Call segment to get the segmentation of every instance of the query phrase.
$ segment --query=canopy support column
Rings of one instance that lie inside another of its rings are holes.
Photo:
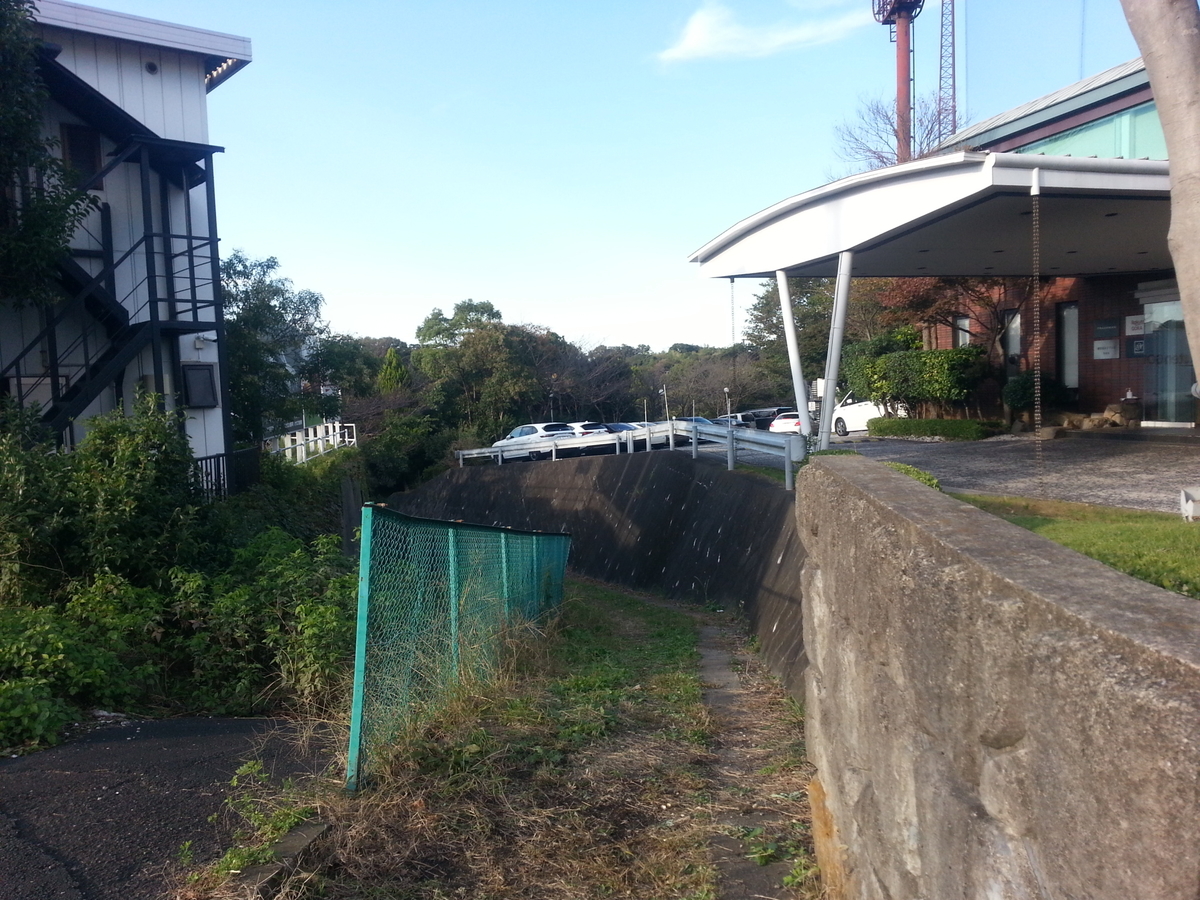
[[[797,335],[792,304],[789,292],[786,271],[780,270],[776,274],[782,321],[788,354],[797,410],[799,414],[801,433],[807,437],[812,433],[812,425],[809,413],[807,392],[802,374]]]
[[[824,390],[821,407],[821,417],[819,433],[819,449],[826,451],[829,447],[833,412],[836,401],[836,387],[839,375],[841,350],[843,342],[853,260],[853,251],[848,250],[840,252],[835,289],[835,302],[832,318],[827,355]]]

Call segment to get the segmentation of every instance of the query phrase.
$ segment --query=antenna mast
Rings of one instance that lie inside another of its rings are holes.
[[[912,157],[912,23],[923,7],[924,0],[873,0],[874,14],[877,21],[891,26],[897,47],[897,103],[896,107],[897,163],[908,162]]]
[[[956,65],[954,0],[941,0],[940,64],[937,103],[938,129],[937,141],[939,144],[954,134],[958,129],[958,120],[956,102]]]

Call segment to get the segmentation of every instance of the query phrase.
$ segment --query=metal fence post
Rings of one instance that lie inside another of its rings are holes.
[[[698,459],[699,432],[699,424],[693,421],[691,424],[692,426],[692,459]]]
[[[788,436],[785,442],[784,464],[785,478],[785,489],[790,491],[794,490],[793,444],[796,439],[794,436]]]
[[[358,778],[362,761],[361,748],[362,744],[367,644],[367,625],[369,617],[370,575],[370,561],[372,542],[373,506],[365,505],[362,510],[358,604],[356,627],[356,647],[352,699],[352,710],[348,754],[346,788],[351,792],[358,790]]]
[[[451,527],[448,532],[448,555],[450,606],[450,638],[452,659],[451,660],[453,677],[457,679],[460,672],[461,657],[459,642],[459,601],[460,581],[458,567],[458,536],[457,529]]]
[[[730,422],[728,430],[727,445],[727,469],[732,472],[735,468],[736,460],[735,435],[734,434],[735,430]]]
[[[508,624],[512,619],[512,596],[509,566],[509,559],[508,534],[502,531],[500,538],[502,592],[505,605],[505,620]]]

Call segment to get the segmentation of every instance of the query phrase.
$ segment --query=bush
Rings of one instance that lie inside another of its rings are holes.
[[[987,372],[986,359],[982,347],[969,347],[930,351],[910,350],[894,352],[872,359],[860,359],[846,369],[847,384],[855,394],[886,405],[903,404],[911,406],[926,403],[942,408],[965,401],[972,395]]]
[[[871,436],[882,437],[941,437],[947,440],[979,440],[999,433],[1001,429],[999,422],[962,419],[882,418],[873,418],[868,421],[868,431]]]
[[[59,732],[72,718],[72,711],[63,701],[55,697],[49,687],[41,680],[32,678],[0,679],[0,748],[11,749],[23,744],[33,744],[41,742],[54,743]]]
[[[1030,410],[1034,407],[1035,397],[1035,377],[1033,372],[1023,372],[1007,380],[1002,389],[1002,400],[1010,408],[1016,411]],[[1060,408],[1065,405],[1069,399],[1066,389],[1052,377],[1043,375],[1041,379],[1043,408]]]
[[[340,555],[338,538],[320,533],[340,530],[340,483],[355,457],[334,454],[301,468],[279,461],[266,463],[264,483],[248,495],[201,507],[193,482],[193,460],[175,414],[159,411],[150,399],[140,397],[133,416],[115,414],[92,420],[88,434],[74,453],[60,453],[36,427],[35,417],[0,405],[0,747],[49,741],[78,708],[96,705],[212,712],[250,712],[278,702],[317,701],[340,684],[352,651],[355,586],[352,561]]]

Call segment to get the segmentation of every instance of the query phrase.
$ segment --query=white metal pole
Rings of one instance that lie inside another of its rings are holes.
[[[840,252],[835,290],[835,301],[830,332],[825,375],[825,395],[822,399],[819,435],[819,448],[825,450],[829,448],[832,417],[836,399],[836,386],[839,374],[841,352],[844,335],[853,260],[853,251],[848,250]]]
[[[797,335],[789,290],[785,271],[779,270],[776,274],[784,332],[788,352],[796,406],[799,416],[801,433],[808,437],[812,431],[812,424],[808,409],[807,392],[802,374]]]

